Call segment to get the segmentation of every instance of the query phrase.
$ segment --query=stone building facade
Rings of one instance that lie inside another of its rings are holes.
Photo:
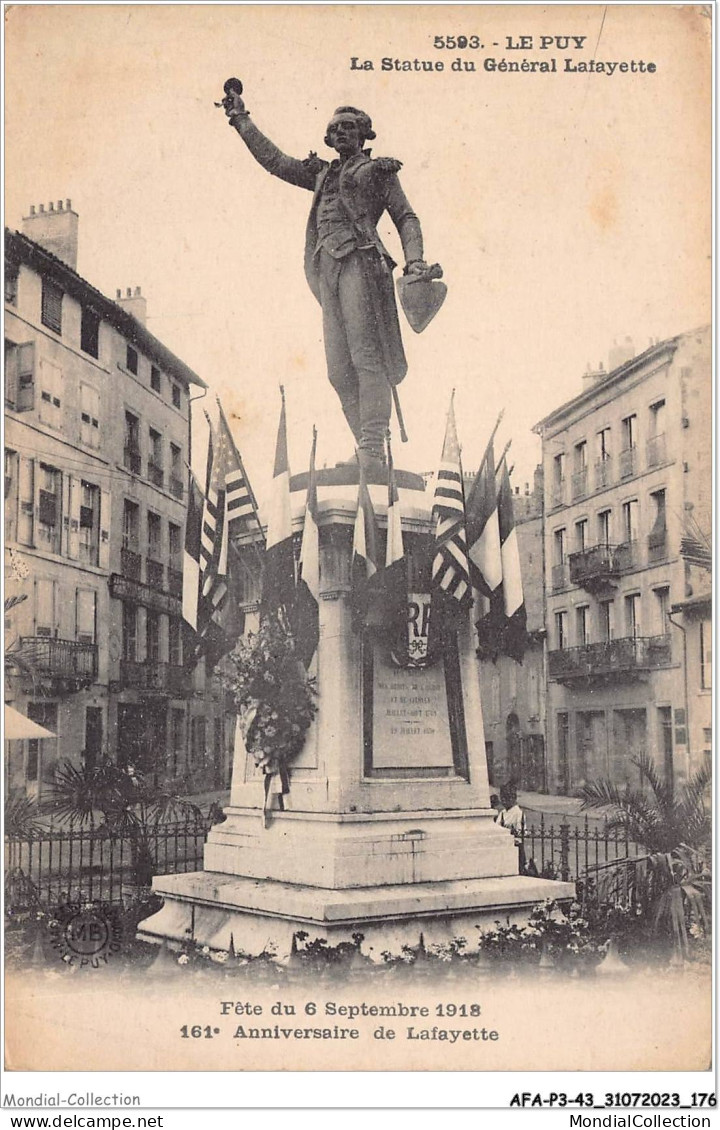
[[[535,425],[542,439],[545,488],[544,556],[546,601],[548,786],[551,792],[573,793],[590,778],[609,777],[620,785],[639,780],[633,758],[645,751],[668,781],[681,782],[702,763],[710,746],[710,695],[701,680],[709,678],[709,643],[705,646],[702,672],[699,622],[709,627],[709,576],[681,551],[690,534],[710,538],[711,442],[711,344],[709,327],[662,341],[606,371],[585,374],[583,392]]]
[[[6,642],[29,657],[29,671],[8,676],[6,700],[57,735],[53,740],[9,742],[8,784],[11,790],[42,798],[60,761],[91,762],[103,756],[148,770],[159,777],[181,777],[211,760],[226,761],[223,707],[206,686],[202,667],[190,670],[183,652],[182,571],[190,432],[190,393],[207,385],[145,327],[145,299],[138,290],[118,292],[113,302],[77,274],[78,218],[69,201],[56,204],[31,210],[21,232],[5,231],[5,525],[7,594],[26,597],[6,614]]]

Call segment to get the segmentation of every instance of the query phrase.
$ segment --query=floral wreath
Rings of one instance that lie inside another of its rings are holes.
[[[295,652],[295,642],[291,630],[277,618],[263,618],[257,632],[243,637],[228,656],[223,680],[225,687],[232,692],[239,714],[239,721],[246,748],[264,774],[265,814],[269,806],[270,796],[273,791],[279,796],[279,807],[283,807],[282,796],[289,791],[288,765],[302,750],[309,727],[317,712],[315,678],[309,676]]]

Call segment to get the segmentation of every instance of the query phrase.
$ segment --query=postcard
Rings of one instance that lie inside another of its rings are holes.
[[[708,1072],[711,1053],[709,786],[712,742],[711,587],[711,19],[710,5],[143,5],[19,5],[5,9],[5,539],[6,693],[5,1094],[19,1073],[126,1072],[203,1072]],[[63,1081],[39,1089],[42,1107],[97,1107],[105,1091],[71,1092]],[[572,1109],[628,1105],[610,1082],[564,1094]],[[506,1084],[506,1106],[543,1102],[543,1087]],[[647,1105],[703,1107],[678,1085]],[[133,1107],[131,1084],[104,1105]]]

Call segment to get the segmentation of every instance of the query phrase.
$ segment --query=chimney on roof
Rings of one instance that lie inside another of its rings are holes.
[[[585,391],[607,376],[602,360],[596,370],[592,368],[590,362],[587,363],[586,371],[583,375],[582,380],[582,389]]]
[[[631,336],[626,336],[623,342],[619,343],[615,340],[612,347],[609,352],[609,370],[613,371],[625,364],[635,356],[635,347]]]
[[[138,286],[134,288],[127,287],[124,295],[121,289],[116,289],[116,302],[132,315],[143,325],[146,325],[147,313],[147,299],[141,294],[141,288]]]
[[[70,198],[64,201],[49,202],[47,211],[44,204],[30,205],[30,214],[23,218],[22,227],[23,234],[63,261],[75,271],[77,267],[78,241],[78,228],[79,218],[77,213],[73,211]]]

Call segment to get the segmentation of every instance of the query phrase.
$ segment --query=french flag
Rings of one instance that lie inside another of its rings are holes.
[[[290,474],[287,447],[286,411],[284,391],[281,385],[282,404],[277,436],[273,476],[269,502],[261,616],[273,616],[279,618],[286,624],[290,624],[295,595],[295,568],[293,546],[290,494]]]

